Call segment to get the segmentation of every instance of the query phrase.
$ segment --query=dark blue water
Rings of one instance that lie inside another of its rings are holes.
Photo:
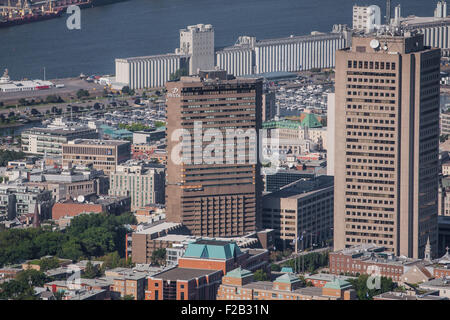
[[[43,78],[43,67],[45,67],[47,79],[76,76],[82,72],[86,74],[115,74],[114,58],[157,54],[173,52],[179,43],[179,29],[188,25],[201,23],[212,24],[215,28],[216,47],[232,45],[240,35],[250,35],[262,39],[307,34],[314,30],[328,32],[334,24],[351,24],[353,4],[378,4],[384,13],[385,0],[192,0],[131,0],[106,6],[82,10],[81,30],[67,30],[65,17],[0,30],[0,70],[8,68],[13,79],[27,78]],[[432,16],[437,0],[393,0],[393,6],[401,2],[403,16],[414,14],[421,16]]]

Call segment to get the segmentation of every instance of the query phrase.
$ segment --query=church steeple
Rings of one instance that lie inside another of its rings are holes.
[[[431,249],[430,240],[428,236],[426,247],[425,245],[424,260],[431,261]]]

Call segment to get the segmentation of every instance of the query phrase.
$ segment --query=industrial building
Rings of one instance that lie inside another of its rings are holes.
[[[314,32],[310,35],[302,36],[292,36],[284,38],[261,40],[257,40],[253,37],[240,37],[238,41],[234,46],[226,48],[216,52],[216,66],[236,76],[265,73],[270,72],[290,72],[308,70],[315,68],[333,68],[335,65],[335,54],[336,50],[341,49],[347,46],[346,32],[324,33]]]
[[[164,55],[160,55],[137,57],[118,59],[115,60],[116,72],[116,82],[128,86],[132,89],[163,87],[166,82],[170,80],[170,76],[178,70],[188,67],[189,56],[181,54],[166,54]]]
[[[305,36],[291,36],[286,38],[258,40],[254,37],[241,36],[234,46],[223,48],[214,53],[214,28],[210,25],[197,24],[180,30],[180,47],[172,54],[116,59],[116,82],[133,89],[163,87],[173,73],[180,70],[190,75],[197,75],[199,70],[212,70],[216,67],[236,76],[259,74],[271,72],[289,72],[307,70],[315,68],[333,68],[335,64],[335,51],[348,46],[349,32],[341,28],[336,28],[330,33],[315,32]]]

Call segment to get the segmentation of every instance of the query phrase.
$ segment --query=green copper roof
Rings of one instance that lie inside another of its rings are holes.
[[[280,128],[295,129],[299,129],[297,128],[301,126],[300,122],[296,121],[288,120],[281,120],[277,121],[268,121],[263,123],[262,126],[263,128],[268,129]]]
[[[239,248],[235,243],[231,242],[212,240],[199,240],[189,244],[184,255],[186,257],[202,258],[211,259],[228,259],[240,255],[241,252]]]
[[[286,273],[276,278],[274,282],[287,283],[292,284],[296,283],[300,281],[300,279],[292,273]]]
[[[240,267],[230,271],[226,274],[226,277],[239,278],[244,278],[252,275],[254,274],[250,271],[245,269],[243,269]]]
[[[308,126],[306,127],[310,128],[321,128],[322,126],[322,124],[320,123],[315,115],[311,113],[307,113],[305,117],[301,123],[302,127]]]
[[[336,279],[332,281],[325,284],[324,287],[325,288],[336,289],[340,290],[345,289],[352,286],[351,285],[348,281],[347,281],[336,278]]]

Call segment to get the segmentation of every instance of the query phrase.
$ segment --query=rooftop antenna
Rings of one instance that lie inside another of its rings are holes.
[[[390,25],[391,17],[391,0],[386,0],[386,25]]]

